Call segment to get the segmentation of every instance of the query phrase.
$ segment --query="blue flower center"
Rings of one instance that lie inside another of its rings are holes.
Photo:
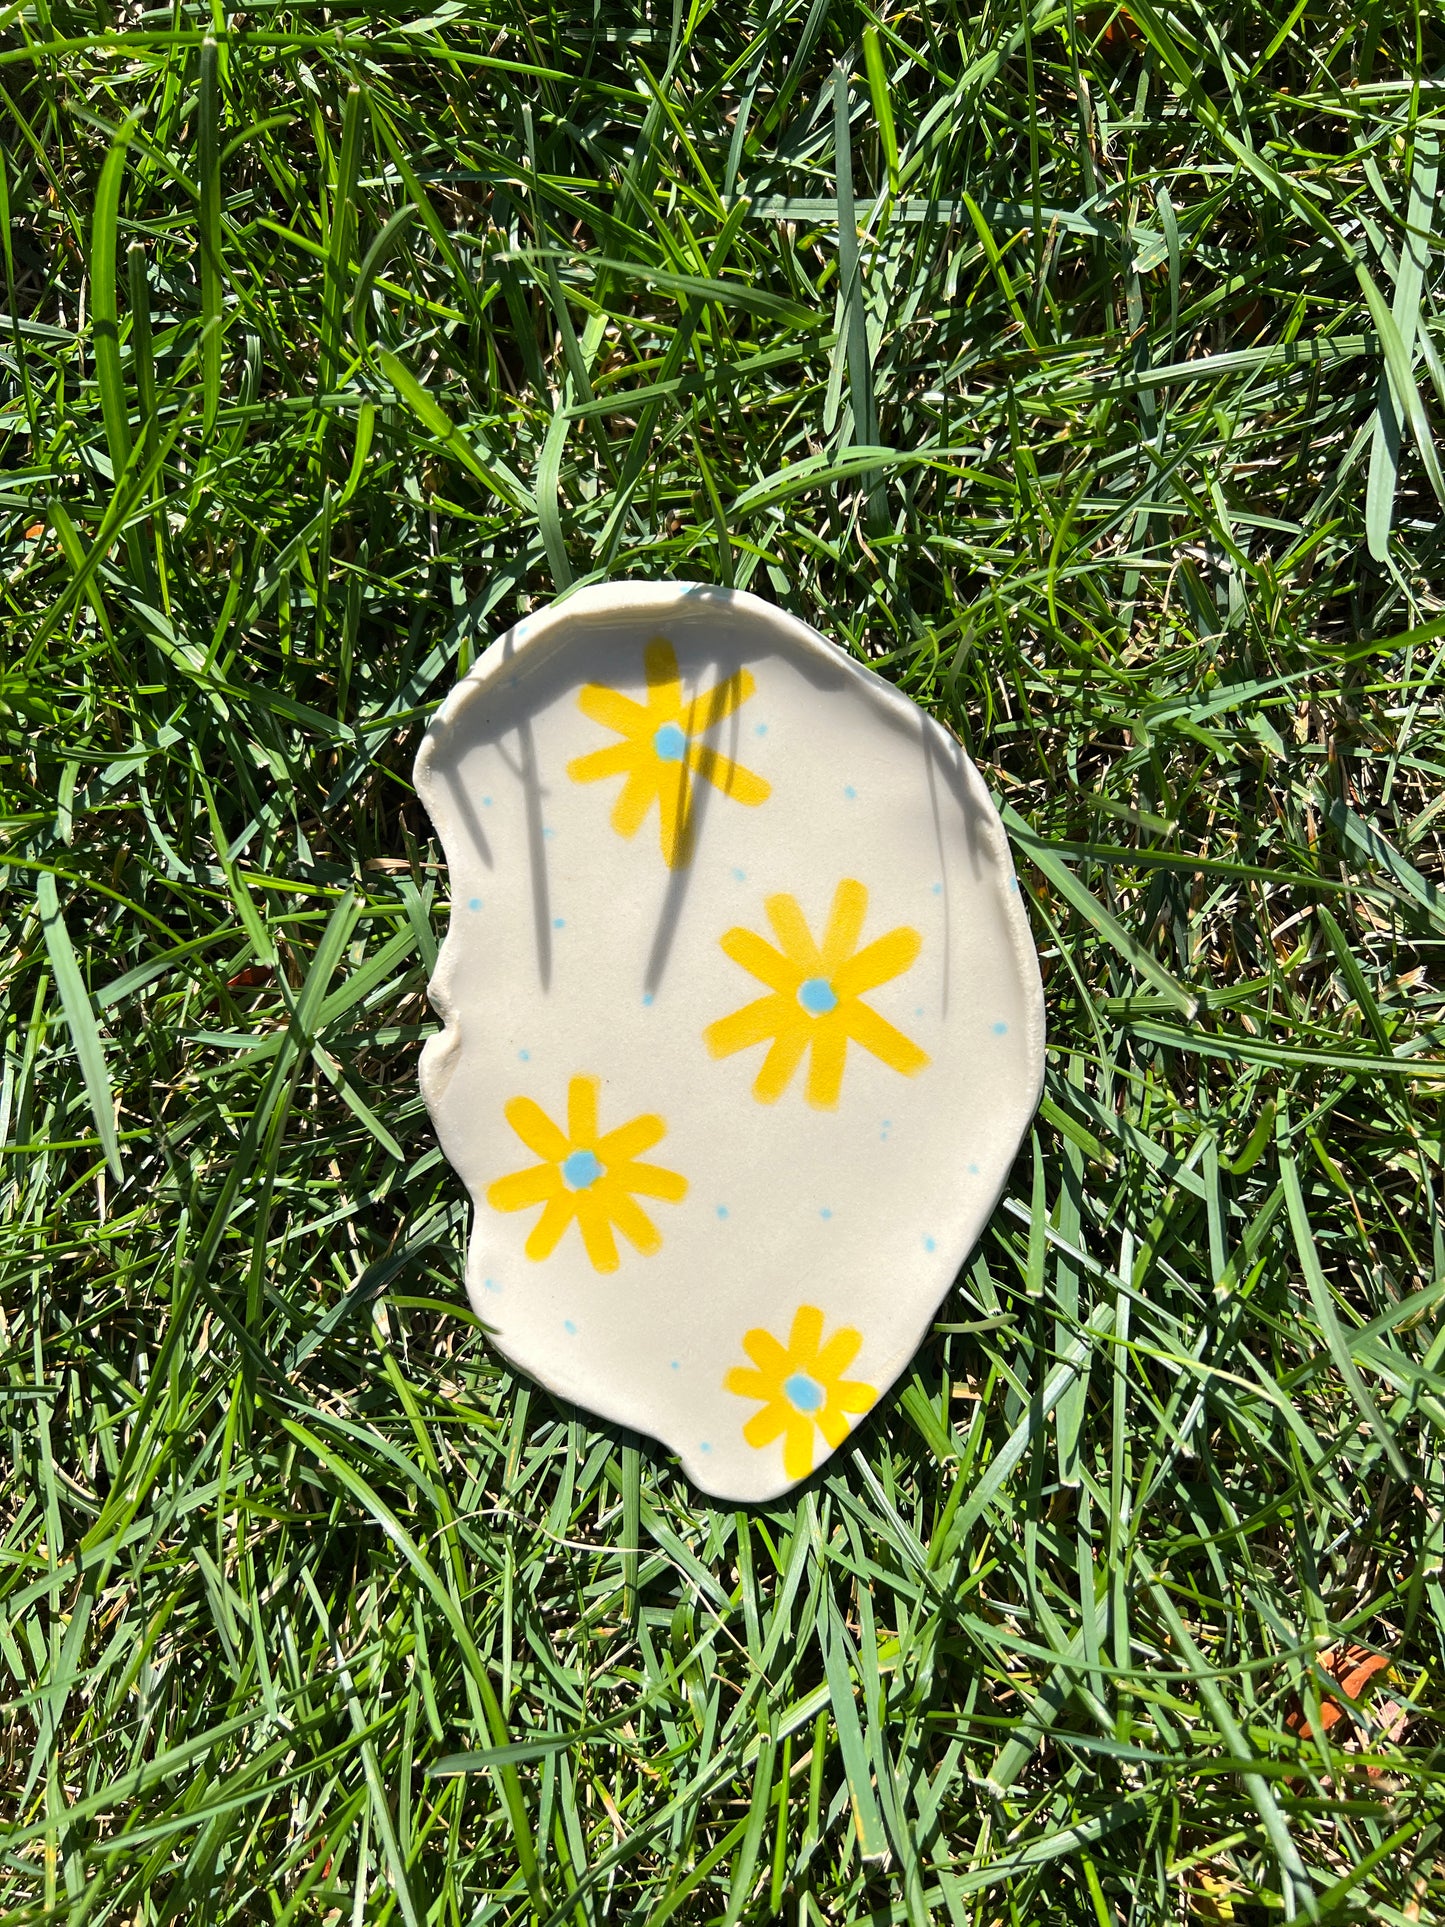
[[[798,1372],[790,1376],[784,1383],[782,1388],[787,1397],[797,1410],[804,1413],[814,1413],[824,1404],[824,1389],[809,1374]]]
[[[683,759],[687,746],[687,738],[683,730],[675,723],[669,722],[659,727],[653,738],[653,744],[656,755],[662,760],[668,762],[679,762]]]
[[[800,985],[797,994],[798,1000],[805,1011],[814,1016],[826,1015],[837,1007],[838,998],[830,982],[824,977],[815,977],[806,980]]]
[[[562,1162],[561,1171],[565,1183],[569,1189],[576,1191],[589,1187],[603,1174],[604,1166],[591,1150],[581,1149],[573,1152]]]

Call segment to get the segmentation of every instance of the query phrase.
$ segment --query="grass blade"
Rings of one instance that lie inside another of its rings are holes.
[[[1378,1439],[1396,1477],[1407,1484],[1411,1476],[1396,1441],[1393,1427],[1383,1417],[1363,1382],[1335,1309],[1331,1292],[1321,1266],[1295,1161],[1291,1153],[1281,1145],[1279,1156],[1280,1173],[1293,1236],[1310,1301],[1340,1375],[1360,1413]],[[1284,1129],[1282,1114],[1279,1128]]]
[[[221,214],[219,50],[216,40],[208,34],[201,45],[197,121],[197,162],[200,191],[199,218],[203,385],[202,432],[208,438],[215,425],[221,397],[222,339],[223,242]]]
[[[106,1063],[105,1052],[90,996],[84,982],[61,907],[54,873],[44,869],[37,878],[37,902],[44,941],[85,1084],[88,1101],[107,1165],[118,1183],[123,1177],[115,1120],[115,1093]]]
[[[877,1803],[850,1670],[845,1629],[830,1596],[825,1626],[819,1626],[825,1640],[824,1662],[828,1691],[844,1768],[860,1854],[865,1862],[882,1860],[890,1850]]]
[[[1072,872],[1012,807],[1005,804],[1001,813],[1012,840],[1060,893],[1137,973],[1155,986],[1174,1007],[1192,1022],[1197,1010],[1197,999],[1162,966],[1075,877]]]
[[[884,161],[889,196],[896,199],[899,192],[899,154],[888,80],[879,45],[877,28],[870,24],[863,28],[862,41],[866,69],[876,125]]]
[[[1421,126],[1416,132],[1407,211],[1391,312],[1406,360],[1412,360],[1420,319],[1440,161],[1439,139],[1433,130]],[[1391,366],[1381,374],[1366,495],[1366,533],[1371,555],[1384,562],[1389,552],[1389,535],[1397,489],[1402,425],[1407,410]]]
[[[1146,1572],[1135,1555],[1144,1580],[1183,1661],[1194,1676],[1199,1695],[1231,1757],[1241,1764],[1241,1780],[1263,1823],[1285,1879],[1291,1884],[1293,1904],[1302,1906],[1309,1920],[1318,1919],[1319,1912],[1313,1884],[1298,1852],[1285,1817],[1266,1777],[1249,1769],[1255,1762],[1254,1752],[1233,1715],[1216,1678],[1180,1616],[1168,1592],[1154,1575]]]
[[[361,160],[365,98],[363,87],[354,84],[346,91],[340,157],[332,190],[322,296],[322,329],[320,347],[320,391],[325,394],[335,386],[346,312],[345,285],[353,249],[356,218],[354,199]]]
[[[119,343],[117,292],[117,227],[120,195],[126,163],[128,141],[124,134],[113,143],[102,166],[92,225],[91,272],[91,300],[97,380],[100,388],[102,413],[113,473],[118,483],[132,452]]]

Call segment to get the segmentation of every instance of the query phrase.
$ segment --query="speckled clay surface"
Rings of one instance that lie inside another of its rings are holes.
[[[603,1417],[662,1439],[704,1491],[741,1502],[774,1497],[819,1466],[903,1371],[996,1201],[1041,1089],[1044,1014],[1037,962],[1003,831],[984,786],[957,742],[905,698],[798,620],[745,593],[669,583],[586,589],[500,637],[447,699],[421,745],[416,778],[449,862],[452,914],[430,993],[445,1026],[422,1053],[421,1085],[441,1142],[475,1201],[467,1288],[502,1353],[548,1388]]]

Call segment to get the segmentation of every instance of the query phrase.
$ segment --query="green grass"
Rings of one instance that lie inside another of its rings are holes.
[[[5,1026],[0,1102],[0,1921],[17,1922],[1010,1923],[1439,1919],[1445,1905],[1440,1680],[1445,1623],[1445,1226],[1441,1213],[1445,555],[1431,419],[1445,404],[1437,187],[1445,95],[1439,14],[1395,1],[959,8],[796,0],[593,13],[445,0],[433,12],[31,0],[0,15],[5,316],[0,333]],[[961,733],[1007,812],[1044,962],[1052,1037],[1045,1103],[1007,1193],[901,1389],[803,1493],[751,1513],[706,1505],[651,1444],[597,1426],[503,1369],[464,1306],[465,1197],[432,1140],[415,1081],[448,885],[409,776],[422,721],[494,632],[573,582],[666,575],[740,584],[810,619]],[[1355,1644],[1387,1659],[1355,1717],[1322,1730],[1323,1651]]]

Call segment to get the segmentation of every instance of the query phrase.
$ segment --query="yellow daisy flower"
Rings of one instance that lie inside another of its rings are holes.
[[[660,812],[660,847],[670,869],[690,863],[694,840],[693,777],[701,778],[740,803],[755,807],[770,796],[770,784],[698,739],[755,694],[755,680],[742,668],[686,703],[674,648],[660,637],[647,645],[644,658],[648,694],[642,703],[612,688],[588,683],[579,693],[579,706],[590,719],[617,732],[622,739],[569,762],[568,776],[582,784],[622,774],[626,778],[610,817],[619,836],[634,837],[656,801]]]
[[[741,927],[730,929],[720,940],[724,952],[770,989],[770,994],[711,1024],[703,1034],[710,1053],[717,1059],[772,1039],[752,1090],[759,1102],[774,1103],[784,1093],[806,1051],[812,1052],[806,1090],[809,1105],[832,1109],[839,1100],[848,1042],[853,1041],[903,1075],[914,1075],[930,1062],[926,1053],[861,999],[862,995],[910,969],[920,952],[920,932],[902,925],[857,950],[869,900],[865,885],[853,878],[838,884],[822,944],[816,945],[795,897],[780,893],[765,900],[766,912],[782,948],[776,949],[757,933]]]
[[[526,1255],[535,1261],[549,1258],[574,1218],[595,1271],[615,1272],[619,1263],[614,1227],[644,1256],[657,1252],[663,1240],[648,1215],[636,1204],[634,1194],[676,1203],[686,1195],[687,1182],[680,1174],[635,1159],[663,1139],[667,1128],[659,1116],[643,1114],[605,1135],[598,1135],[599,1078],[579,1074],[570,1081],[567,1130],[565,1134],[532,1099],[518,1095],[505,1105],[505,1116],[518,1136],[544,1162],[498,1179],[488,1188],[487,1201],[498,1211],[510,1212],[545,1205],[525,1244]]]
[[[833,1449],[841,1444],[851,1429],[849,1416],[867,1412],[878,1398],[873,1386],[841,1377],[860,1349],[862,1338],[857,1330],[843,1325],[823,1343],[824,1313],[816,1307],[804,1304],[795,1313],[786,1347],[764,1328],[747,1331],[742,1344],[757,1369],[734,1367],[725,1375],[724,1388],[742,1397],[766,1401],[742,1426],[744,1439],[757,1449],[784,1437],[784,1469],[791,1480],[803,1479],[814,1467],[814,1427]]]

